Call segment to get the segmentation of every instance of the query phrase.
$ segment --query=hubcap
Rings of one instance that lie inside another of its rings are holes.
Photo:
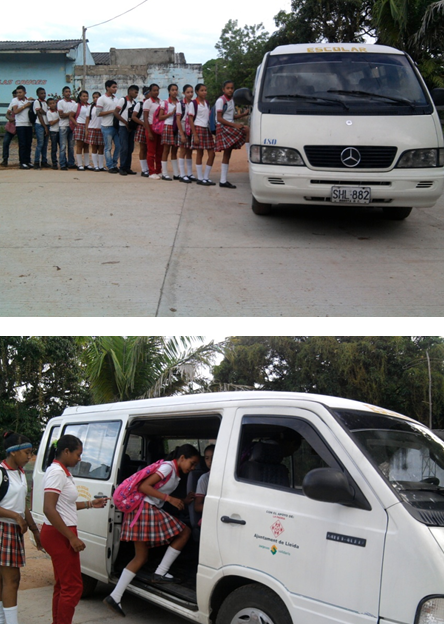
[[[245,608],[238,612],[234,617],[229,624],[274,624],[273,620],[266,614],[262,610],[255,608]]]

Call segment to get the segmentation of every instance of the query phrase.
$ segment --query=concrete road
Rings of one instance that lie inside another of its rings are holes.
[[[443,316],[444,304],[444,197],[434,209],[416,210],[403,222],[387,222],[378,209],[295,207],[278,209],[269,218],[253,215],[247,173],[233,173],[229,180],[238,185],[237,190],[210,188],[102,173],[68,171],[25,171],[8,169],[0,171],[0,316],[27,316],[242,317]]]
[[[74,615],[73,624],[120,624],[124,622],[128,624],[186,624],[186,620],[139,598],[131,594],[127,594],[123,597],[122,604],[126,615],[126,619],[112,613],[102,602],[103,598],[113,590],[100,582],[92,597],[81,601],[77,607]],[[48,624],[51,620],[51,606],[53,587],[42,588],[19,591],[18,600],[19,613],[18,618],[19,622],[38,624]]]

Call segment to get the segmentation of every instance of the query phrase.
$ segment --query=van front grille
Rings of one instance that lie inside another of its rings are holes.
[[[355,180],[352,181],[348,180],[325,180],[311,179],[310,184],[318,185],[341,186],[371,186],[391,186],[392,183],[389,181],[371,181],[363,180],[359,181]]]
[[[397,147],[393,146],[338,146],[313,145],[304,147],[306,156],[310,164],[314,167],[332,169],[345,169],[349,170],[364,169],[387,169],[391,167],[397,152]],[[346,151],[351,148],[353,150],[352,157],[347,159],[350,153]],[[347,162],[351,165],[356,162],[356,166],[348,166],[343,162]]]

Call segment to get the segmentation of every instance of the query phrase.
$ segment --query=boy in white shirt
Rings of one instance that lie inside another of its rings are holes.
[[[32,131],[32,125],[29,119],[29,109],[33,104],[33,100],[26,97],[26,89],[23,85],[19,85],[16,89],[16,97],[11,101],[10,108],[15,116],[15,120],[19,147],[19,160],[21,169],[29,169],[33,167],[31,160],[31,152],[33,132]]]
[[[60,118],[57,109],[57,101],[53,98],[49,98],[47,101],[49,108],[47,112],[47,120],[49,128],[49,133],[51,144],[51,154],[52,168],[58,170],[57,154],[57,150],[60,143],[59,136],[59,122]]]
[[[9,147],[12,140],[16,133],[16,129],[14,132],[15,124],[15,120],[14,116],[12,112],[12,108],[9,107],[5,115],[10,128],[12,130],[11,132],[7,130],[7,127],[5,127],[5,133],[3,141],[3,149],[1,166],[8,167],[9,151]],[[12,93],[12,97],[15,98],[16,96],[16,89]]]
[[[33,106],[34,113],[36,114],[35,131],[37,142],[35,150],[34,165],[34,169],[40,169],[40,157],[41,159],[41,168],[49,168],[49,165],[47,161],[47,150],[49,138],[49,129],[46,115],[48,108],[46,100],[46,93],[45,89],[40,87],[36,91],[37,99],[34,101]]]
[[[117,106],[118,101],[115,95],[117,91],[117,83],[113,80],[108,80],[105,84],[106,93],[98,98],[96,105],[97,115],[102,118],[101,129],[105,145],[105,154],[106,164],[109,173],[120,173],[117,165],[120,152],[120,148],[119,131],[113,126],[114,112]],[[114,141],[114,153],[112,153],[112,144]]]
[[[115,117],[119,122],[120,158],[120,167],[119,171],[120,175],[136,175],[136,172],[132,171],[131,167],[132,159],[132,155],[134,148],[135,128],[132,127],[135,123],[130,124],[133,111],[136,104],[139,91],[138,85],[131,85],[128,89],[128,95],[118,100],[114,113]]]
[[[70,113],[77,110],[77,105],[71,98],[71,91],[70,87],[66,86],[62,89],[63,99],[59,100],[57,106],[60,119],[59,124],[60,146],[60,169],[65,171],[69,168],[73,169],[76,168],[74,157],[74,140],[73,133],[70,127],[69,122]],[[66,154],[67,150],[68,152],[68,160]]]

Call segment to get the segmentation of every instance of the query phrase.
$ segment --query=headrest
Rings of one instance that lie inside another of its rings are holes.
[[[256,442],[253,447],[250,458],[250,461],[254,461],[259,463],[276,464],[281,464],[283,457],[283,451],[280,445],[270,442],[271,443],[263,442]]]

